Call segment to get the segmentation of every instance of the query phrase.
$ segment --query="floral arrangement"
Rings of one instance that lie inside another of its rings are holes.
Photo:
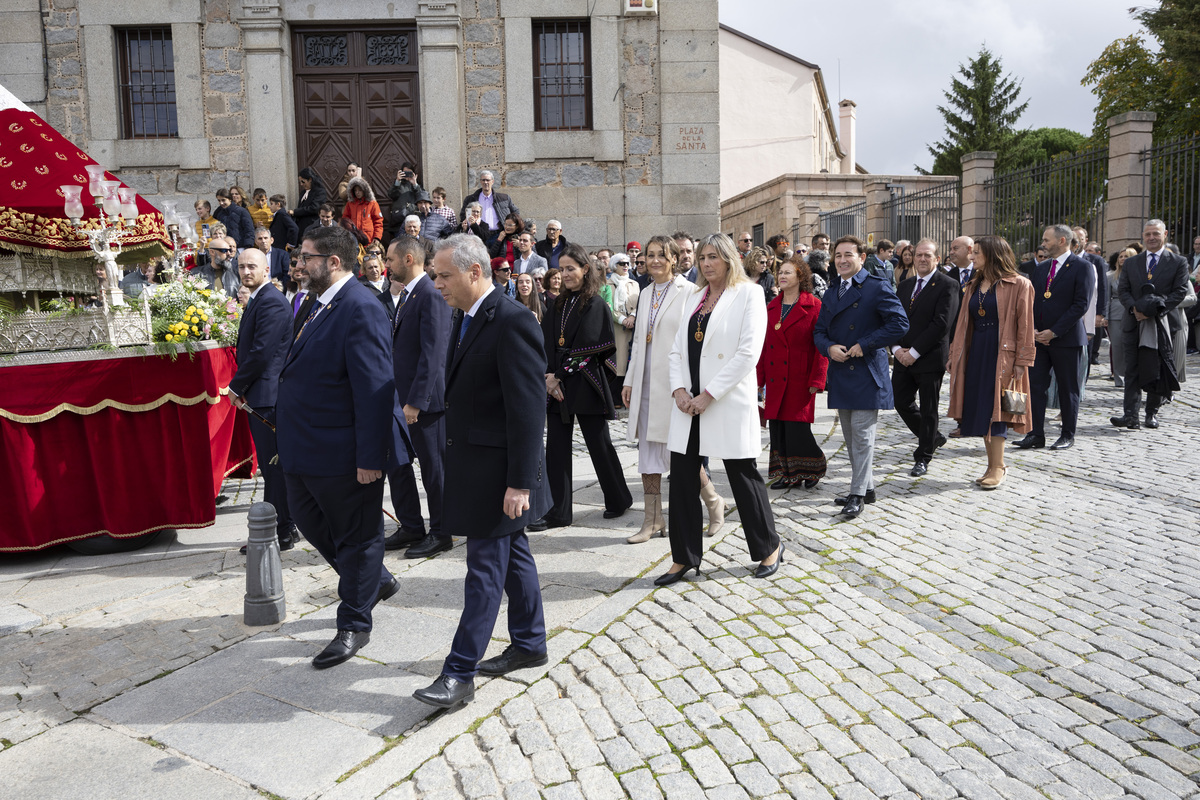
[[[186,276],[181,280],[170,282],[142,295],[150,306],[152,340],[186,345],[195,341],[214,340],[228,346],[236,343],[241,310],[235,299],[227,297],[220,289],[210,290],[205,283],[196,277]]]

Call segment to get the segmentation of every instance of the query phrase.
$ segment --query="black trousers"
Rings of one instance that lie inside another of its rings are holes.
[[[409,436],[417,459],[420,463],[422,484],[425,489],[429,512],[429,533],[441,536],[441,521],[443,504],[445,431],[444,412],[427,413],[422,411],[414,425],[408,426]],[[414,468],[411,461],[388,474],[388,478],[394,510],[402,528],[425,531]]]
[[[384,534],[382,507],[384,482],[377,480],[369,484],[359,484],[356,475],[328,477],[304,476],[285,473],[291,515],[305,536],[339,575],[338,594],[341,601],[337,614],[337,630],[370,631],[372,627],[372,609],[381,587],[392,580],[392,574],[383,566]]]
[[[525,530],[511,535],[492,539],[468,538],[466,546],[466,574],[463,612],[448,656],[444,663],[442,673],[464,682],[472,679],[491,639],[502,597],[508,596],[508,627],[511,643],[527,653],[546,652],[546,634],[541,593],[537,571]]]
[[[1124,416],[1136,418],[1141,408],[1142,398],[1139,374],[1139,341],[1138,330],[1135,326],[1134,331],[1124,330],[1124,340],[1125,366],[1123,407]],[[1161,405],[1163,398],[1155,393],[1147,392],[1145,402],[1146,414],[1156,414]],[[1173,333],[1173,335],[1181,335],[1181,333]]]
[[[1061,435],[1074,438],[1076,431],[1081,389],[1080,378],[1080,360],[1083,356],[1082,346],[1068,347],[1056,347],[1037,344],[1034,364],[1030,372],[1031,410],[1032,416],[1032,434],[1044,437],[1048,393],[1052,371],[1057,385],[1058,400],[1062,418]]]
[[[258,468],[262,476],[264,485],[264,500],[275,508],[277,516],[277,533],[284,533],[288,531],[292,522],[288,502],[288,497],[284,473],[278,463],[271,464],[277,453],[276,434],[269,427],[252,415],[248,415],[250,430],[258,461]],[[271,424],[275,424],[275,407],[270,407],[256,408]]]
[[[1089,339],[1088,350],[1089,365],[1097,363],[1098,361],[1100,350],[1102,340],[1107,337],[1107,326],[1101,326],[1096,328],[1095,334]]]
[[[934,456],[936,439],[939,433],[939,396],[944,375],[944,371],[916,372],[896,361],[891,378],[893,390],[895,410],[910,430],[918,439],[918,445],[914,453],[914,461],[929,463]]]
[[[699,473],[701,458],[698,454],[683,454],[672,451],[669,496],[669,532],[673,561],[678,564],[692,566],[701,564],[704,523]],[[772,554],[779,547],[780,539],[776,532],[766,487],[754,458],[722,460],[743,527],[752,561],[761,561]]]
[[[610,438],[607,420],[600,414],[582,414],[565,423],[557,412],[547,415],[547,448],[546,463],[553,504],[546,516],[551,520],[568,524],[572,521],[573,477],[571,448],[574,424],[577,420],[603,492],[606,511],[623,511],[633,504],[632,496],[625,480],[622,468]]]

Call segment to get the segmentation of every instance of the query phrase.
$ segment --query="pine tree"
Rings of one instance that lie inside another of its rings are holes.
[[[961,175],[961,156],[976,151],[996,151],[998,155],[997,169],[1008,168],[1008,155],[1019,138],[1014,126],[1028,106],[1028,102],[1020,103],[1020,84],[1009,75],[1004,75],[1001,60],[983,46],[976,57],[964,65],[960,64],[957,76],[952,77],[950,91],[943,92],[948,104],[937,108],[946,122],[946,135],[944,139],[927,147],[934,160],[931,172],[916,167],[922,173],[940,175]]]

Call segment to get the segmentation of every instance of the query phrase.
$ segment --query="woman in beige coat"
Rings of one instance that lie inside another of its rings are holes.
[[[670,455],[667,445],[671,411],[675,405],[671,397],[668,358],[687,309],[688,298],[693,298],[697,287],[676,273],[680,252],[677,241],[665,236],[654,236],[646,245],[646,263],[652,282],[641,291],[638,301],[632,351],[621,394],[623,404],[630,408],[626,439],[638,442],[638,467],[642,475],[644,495],[645,519],[640,531],[627,539],[628,543],[642,543],[653,536],[666,536],[666,523],[661,500],[661,475],[669,471]],[[725,504],[701,467],[701,497],[707,507],[709,517],[708,536],[715,535],[723,524]]]
[[[987,472],[975,482],[985,489],[997,489],[1005,480],[1004,447],[1007,429],[1024,434],[1031,428],[1028,369],[1035,361],[1032,284],[1018,270],[1012,249],[1003,238],[988,235],[977,240],[973,250],[974,274],[965,288],[949,356],[950,394],[948,417],[961,420],[962,435],[984,437],[988,461]],[[1024,413],[1014,415],[1001,410],[1002,391],[1010,388],[1023,393],[1027,400]]]

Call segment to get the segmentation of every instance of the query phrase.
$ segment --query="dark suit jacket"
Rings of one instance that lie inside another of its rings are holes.
[[[396,309],[396,305],[390,291],[390,284],[388,290],[383,292],[378,295],[378,298],[382,304],[390,320],[394,319]]]
[[[276,247],[272,247],[268,257],[270,279],[279,279],[281,283],[286,287],[290,269],[290,256],[287,251]]]
[[[294,247],[299,244],[299,228],[295,219],[285,209],[281,209],[274,214],[270,227],[271,234],[275,243],[285,248],[289,246]]]
[[[427,276],[419,279],[397,314],[393,329],[393,360],[396,391],[401,405],[410,405],[424,412],[440,412],[444,410],[445,376],[451,324],[451,309]]]
[[[293,323],[293,338],[298,335],[315,302],[316,297],[313,293],[307,292],[294,316]]]
[[[535,252],[546,260],[549,267],[557,268],[558,264],[558,256],[566,246],[567,240],[565,236],[560,235],[556,252],[556,247],[552,246],[548,238],[538,241],[535,246]]]
[[[957,318],[961,293],[956,282],[941,270],[935,269],[914,303],[910,300],[917,282],[916,276],[902,281],[896,292],[909,318],[909,328],[897,344],[902,347],[916,349],[919,354],[917,361],[907,368],[913,373],[944,372],[949,354],[949,339]]]
[[[473,538],[494,538],[513,534],[549,511],[552,502],[545,472],[542,409],[546,399],[542,334],[535,317],[515,301],[494,290],[484,300],[458,346],[461,315],[452,328],[446,374],[445,403],[446,442],[444,468],[446,487],[470,487],[469,499],[444,503],[443,532]],[[513,521],[503,513],[503,500],[507,488],[530,490],[530,510]]]
[[[1078,347],[1088,344],[1083,318],[1089,307],[1089,299],[1095,288],[1095,266],[1089,261],[1071,253],[1066,260],[1058,269],[1050,286],[1051,298],[1044,298],[1052,259],[1039,263],[1035,269],[1032,281],[1034,289],[1034,331],[1051,330],[1055,335],[1048,346],[1054,347]]]
[[[1109,267],[1105,259],[1097,254],[1085,253],[1080,256],[1092,263],[1096,272],[1096,313],[1101,316],[1105,316],[1105,311],[1108,306],[1108,284],[1107,275]]]
[[[952,267],[947,273],[955,282],[960,285],[960,295],[962,290],[961,272],[960,268],[956,267]],[[974,274],[974,266],[970,267],[972,277]]]
[[[511,213],[519,213],[519,208],[515,206],[510,196],[493,190],[493,205],[497,218],[498,227],[503,228],[502,224],[507,215]],[[466,207],[472,202],[478,202],[483,191],[478,189],[465,198],[457,218],[461,221],[467,218]]]
[[[395,399],[387,317],[377,299],[353,277],[341,289],[330,304],[323,308],[292,345],[280,375],[276,407],[279,462],[285,473],[329,477],[355,475],[357,468],[389,471],[409,461],[408,451],[399,436],[408,432]]]
[[[828,358],[831,345],[840,344],[848,348],[858,343],[864,354],[861,358],[850,358],[840,364],[830,358],[827,376],[828,407],[832,409],[892,409],[894,405],[886,348],[900,341],[909,328],[908,319],[897,296],[886,281],[861,269],[855,276],[851,288],[839,299],[840,278],[835,278],[824,295],[814,334],[814,341],[820,353]]]
[[[1152,280],[1147,280],[1148,253],[1143,252],[1125,260],[1118,285],[1118,296],[1121,304],[1128,312],[1123,324],[1125,333],[1136,331],[1138,322],[1133,313],[1134,308],[1147,316],[1154,317],[1175,309],[1187,294],[1188,264],[1184,258],[1164,249],[1154,271]],[[1168,315],[1168,324],[1173,335],[1182,330],[1182,322],[1177,319],[1178,315]]]
[[[230,391],[242,397],[257,411],[276,405],[278,381],[292,336],[292,318],[290,305],[282,293],[268,282],[250,302],[240,322],[236,357],[238,368],[229,386]]]
[[[1018,271],[1025,276],[1032,282],[1033,275],[1038,263],[1036,258],[1025,262],[1021,262],[1018,266]]]
[[[385,279],[383,292],[382,292],[374,286],[364,277],[361,276],[356,279],[360,283],[372,293],[372,295],[377,297],[384,293],[386,293],[390,291],[389,282]]]

